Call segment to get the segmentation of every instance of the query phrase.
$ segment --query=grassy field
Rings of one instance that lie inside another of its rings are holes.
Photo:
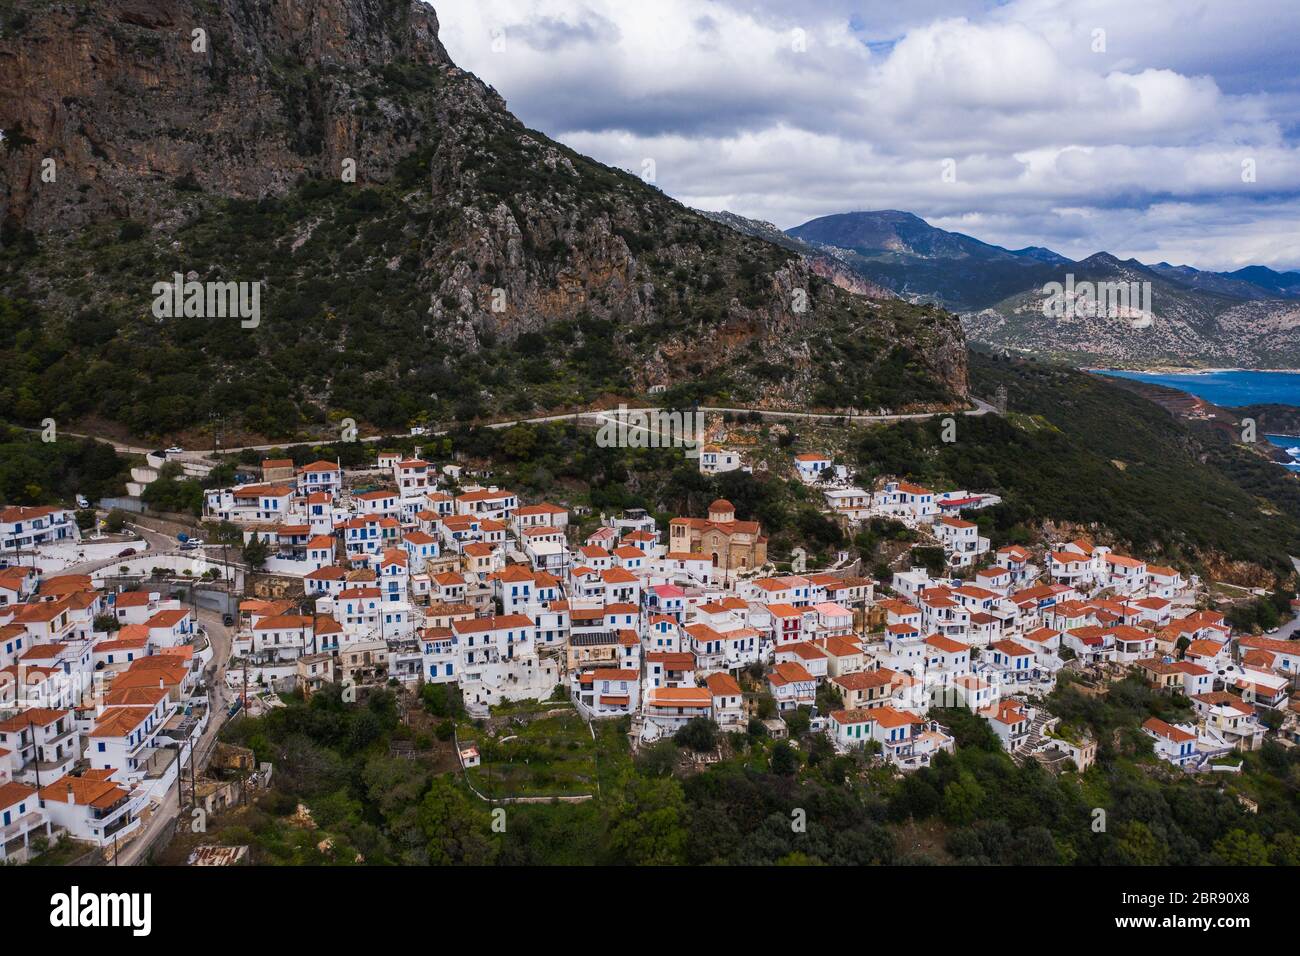
[[[470,723],[462,723],[458,729],[460,747],[475,745],[480,752],[481,764],[468,770],[469,783],[481,794],[490,798],[549,796],[572,796],[594,793],[597,785],[596,745],[586,724],[572,708],[543,703],[532,710],[511,708],[509,720],[502,722],[494,719],[490,728],[481,729]],[[562,711],[546,716],[534,716],[556,710]]]

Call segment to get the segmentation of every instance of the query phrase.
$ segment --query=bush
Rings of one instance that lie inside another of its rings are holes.
[[[770,760],[770,768],[773,773],[782,776],[792,776],[797,772],[799,765],[799,756],[788,741],[781,740],[774,745]]]
[[[710,719],[701,717],[690,720],[678,730],[674,736],[674,742],[680,746],[688,747],[697,752],[709,752],[715,750],[718,744],[718,725]]]
[[[105,518],[104,525],[104,530],[108,533],[113,534],[117,534],[121,533],[125,526],[127,521],[127,514],[120,509],[112,509]]]
[[[421,701],[426,711],[434,716],[453,720],[463,714],[464,710],[463,702],[458,684],[436,683],[427,683],[422,686],[420,693]]]

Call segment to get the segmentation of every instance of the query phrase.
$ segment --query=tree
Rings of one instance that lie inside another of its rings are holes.
[[[420,690],[420,697],[426,711],[434,716],[446,718],[457,718],[464,712],[463,700],[458,683],[425,683]]]
[[[459,864],[481,865],[493,863],[498,847],[491,837],[491,816],[447,776],[433,777],[430,788],[419,805],[418,824],[426,840],[429,863],[436,865]]]
[[[769,763],[772,772],[781,776],[792,776],[797,772],[799,765],[799,757],[787,740],[776,741],[772,751]]]
[[[683,863],[687,841],[686,804],[681,785],[672,778],[648,779],[634,776],[613,814],[614,823],[610,832],[610,846],[623,862],[633,865],[673,865]]]
[[[515,426],[505,432],[501,445],[502,452],[510,458],[519,461],[526,461],[530,458],[536,442],[536,433],[533,429],[522,426]]]
[[[104,523],[104,530],[110,534],[118,534],[124,529],[127,519],[127,515],[122,509],[111,509],[106,517]]]
[[[962,707],[931,709],[930,716],[949,729],[959,750],[976,749],[992,752],[999,752],[1002,748],[999,739],[987,721],[971,711]]]
[[[792,711],[788,711],[783,718],[787,726],[789,734],[793,737],[797,738],[808,732],[810,725],[809,707],[801,706]]]
[[[673,739],[678,745],[687,747],[699,753],[714,751],[717,747],[718,728],[716,723],[710,719],[702,717],[698,717],[690,720],[677,731]]]
[[[671,776],[676,766],[678,755],[678,748],[673,739],[664,739],[640,750],[637,757],[637,767],[640,773],[647,777],[667,777]]]
[[[269,556],[269,550],[265,541],[255,536],[243,547],[242,554],[244,562],[255,569],[260,569],[264,567]]]
[[[819,713],[826,714],[833,710],[844,709],[843,694],[834,683],[828,681],[817,688],[816,703]]]
[[[1270,865],[1269,849],[1262,837],[1255,833],[1249,833],[1240,829],[1233,829],[1214,843],[1214,854],[1227,866],[1259,866]]]
[[[985,797],[985,792],[971,773],[963,770],[957,779],[948,784],[944,789],[943,806],[943,816],[946,821],[957,826],[964,826],[978,818],[980,809]]]
[[[917,547],[912,550],[912,559],[914,564],[925,567],[930,575],[936,577],[943,575],[947,567],[943,549],[939,547]]]
[[[1116,845],[1116,850],[1124,864],[1144,866],[1161,865],[1167,861],[1167,847],[1156,838],[1147,824],[1141,821],[1132,821],[1125,825]]]
[[[813,736],[809,745],[808,763],[810,767],[824,765],[835,758],[835,751],[829,737],[825,734],[820,733]]]

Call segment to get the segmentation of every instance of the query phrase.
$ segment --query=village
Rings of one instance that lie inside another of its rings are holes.
[[[232,798],[230,784],[196,777],[196,749],[207,767],[221,723],[240,710],[254,715],[337,684],[352,701],[372,687],[445,685],[457,692],[471,726],[524,705],[571,707],[586,725],[626,718],[628,748],[647,748],[699,723],[791,741],[811,733],[902,774],[925,766],[956,743],[941,717],[956,708],[980,717],[1016,762],[1037,761],[1054,772],[1085,771],[1096,759],[1098,740],[1063,725],[1044,703],[1065,673],[1093,693],[1134,674],[1157,691],[1188,699],[1194,718],[1174,725],[1152,717],[1142,726],[1160,760],[1189,774],[1232,773],[1270,735],[1290,747],[1300,736],[1294,693],[1300,642],[1234,632],[1198,577],[1081,538],[993,549],[973,519],[998,496],[965,489],[938,491],[892,477],[861,488],[829,452],[788,454],[789,476],[820,499],[823,513],[847,528],[882,520],[908,530],[916,547],[942,549],[942,569],[900,555],[887,577],[873,576],[846,551],[814,571],[800,550],[777,565],[762,526],[719,498],[701,514],[674,516],[663,527],[645,510],[587,517],[585,532],[569,509],[481,482],[462,465],[380,450],[363,470],[332,462],[264,459],[254,480],[205,492],[204,519],[237,529],[244,550],[261,549],[257,569],[193,544],[168,556],[173,575],[223,580],[233,602],[223,628],[204,624],[197,602],[112,559],[86,574],[73,562],[56,574],[43,571],[42,560],[84,545],[71,509],[11,506],[0,512],[0,554],[29,554],[0,571],[0,859],[22,861],[61,834],[106,852],[147,833],[151,822],[177,813],[182,788],[210,808]],[[706,443],[697,464],[705,475],[746,468],[743,452]],[[457,767],[469,775],[484,757],[473,733],[455,738]],[[243,753],[220,754],[240,768],[240,788],[271,775]]]

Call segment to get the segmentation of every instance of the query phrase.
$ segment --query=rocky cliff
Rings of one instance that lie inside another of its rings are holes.
[[[875,300],[838,288],[796,253],[705,219],[628,173],[600,165],[521,125],[490,86],[453,65],[439,41],[434,8],[411,0],[0,0],[0,124],[4,162],[0,169],[0,289],[14,317],[0,325],[0,351],[20,359],[20,332],[68,358],[0,387],[22,416],[110,417],[143,434],[176,433],[239,406],[249,434],[291,434],[346,412],[377,424],[564,407],[662,386],[676,397],[846,408],[933,408],[959,402],[967,391],[964,339],[957,321],[946,312]],[[214,322],[159,322],[148,314],[151,284],[179,272],[197,280],[264,282],[263,320],[244,335]],[[111,389],[95,388],[92,375],[111,377]]]

